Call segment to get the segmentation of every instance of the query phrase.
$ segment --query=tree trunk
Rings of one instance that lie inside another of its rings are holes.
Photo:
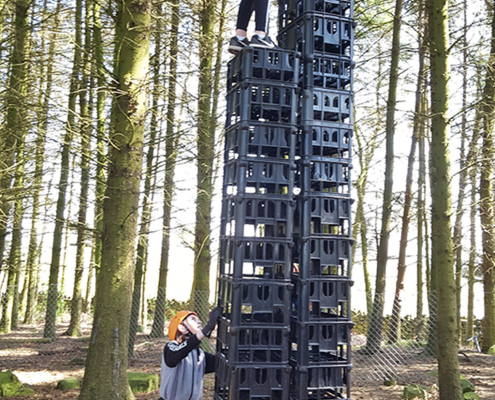
[[[412,186],[416,147],[422,124],[423,116],[421,115],[424,92],[425,55],[426,51],[424,40],[420,38],[419,66],[416,93],[416,98],[412,140],[410,152],[408,159],[408,166],[406,180],[406,185],[404,206],[402,218],[402,224],[398,263],[398,273],[396,282],[396,286],[388,339],[389,343],[395,343],[400,339],[401,319],[400,321],[402,303],[401,294],[404,288],[404,283],[406,268],[406,253],[408,241],[408,234],[413,196],[413,191]],[[423,20],[423,5],[421,1],[419,5],[419,14],[418,21],[420,25]]]
[[[25,149],[25,145],[21,144],[19,147],[19,153],[16,158],[16,162],[17,166],[16,171],[16,177],[14,183],[14,189],[16,192],[14,206],[11,248],[9,256],[9,277],[11,272],[13,273],[15,277],[13,291],[13,299],[11,321],[11,328],[14,330],[18,329],[19,319],[19,290],[22,272],[21,267],[21,252],[22,230],[22,223],[24,211],[23,204],[24,197],[23,193],[24,179]],[[25,127],[20,127],[20,129],[25,129]]]
[[[82,308],[82,312],[85,313],[89,311],[90,307],[91,300],[92,284],[94,276],[95,264],[95,251],[94,244],[91,251],[91,255],[90,264],[88,270],[87,283],[86,287],[86,291],[83,302]]]
[[[80,321],[82,310],[82,284],[84,261],[84,254],[86,242],[87,230],[87,224],[86,219],[88,198],[90,171],[91,137],[90,132],[91,128],[88,102],[90,75],[90,62],[89,58],[92,40],[90,27],[92,18],[92,10],[93,0],[87,0],[85,6],[85,39],[83,63],[83,73],[79,95],[80,115],[81,155],[81,177],[77,231],[76,254],[76,259],[73,292],[71,306],[71,317],[69,326],[66,335],[71,336],[81,336],[81,330]]]
[[[105,110],[105,102],[106,96],[105,83],[104,57],[103,52],[103,44],[101,35],[100,4],[96,1],[93,6],[93,33],[94,53],[97,82],[97,93],[96,116],[97,120],[96,133],[97,138],[96,175],[95,202],[94,233],[94,267],[96,275],[100,268],[101,262],[102,241],[101,237],[103,229],[103,204],[105,189],[105,167],[106,163],[105,144],[105,123],[106,119]]]
[[[465,154],[465,149],[467,122],[467,117],[466,113],[467,105],[467,82],[468,54],[467,31],[468,27],[467,14],[467,1],[463,0],[463,4],[464,22],[462,44],[463,52],[462,75],[463,80],[462,91],[462,109],[461,132],[460,163],[459,192],[456,213],[456,218],[453,237],[454,245],[454,252],[456,284],[457,320],[460,341],[462,336],[461,331],[461,289],[462,267],[462,220],[464,213],[463,205],[465,194],[465,188],[467,181],[467,172]]]
[[[226,12],[227,0],[221,0],[221,5],[218,22],[218,27],[216,47],[216,53],[215,57],[216,59],[214,70],[213,80],[212,103],[210,126],[211,133],[214,137],[218,123],[217,114],[218,106],[218,102],[220,95],[220,80],[222,73],[222,54],[225,32]]]
[[[476,222],[477,204],[476,200],[477,186],[477,168],[473,166],[470,170],[471,195],[470,216],[470,248],[468,266],[468,298],[467,313],[466,334],[466,338],[470,338],[474,336],[474,294],[475,272],[476,246]]]
[[[411,148],[408,158],[408,166],[406,180],[405,200],[402,218],[402,224],[398,264],[398,272],[392,313],[389,327],[390,329],[388,339],[388,343],[396,343],[400,338],[400,320],[402,301],[401,294],[404,289],[404,281],[406,269],[406,254],[408,239],[408,231],[411,214],[412,196],[413,171],[419,124],[418,117],[421,93],[420,82],[420,78],[418,76],[418,83],[416,105],[416,112],[414,124],[414,132],[412,138]]]
[[[382,335],[384,302],[386,278],[386,266],[388,258],[388,246],[389,242],[393,187],[394,145],[395,121],[396,96],[398,80],[400,48],[400,34],[402,14],[402,0],[396,0],[394,17],[392,47],[392,52],[389,87],[387,104],[386,127],[386,159],[385,180],[380,238],[377,255],[377,266],[375,290],[375,294],[369,326],[374,328],[368,330],[366,349],[368,353],[374,354],[379,349]]]
[[[364,207],[366,188],[370,165],[377,146],[377,139],[382,129],[382,113],[381,98],[382,76],[382,68],[383,60],[380,43],[378,43],[378,68],[376,80],[377,84],[376,91],[376,121],[375,128],[371,137],[367,142],[363,144],[361,134],[357,126],[354,133],[357,145],[357,151],[360,167],[360,174],[355,184],[358,194],[356,214],[352,229],[354,241],[360,236],[361,244],[361,248],[367,307],[367,315],[370,316],[372,312],[373,303],[371,281],[368,266],[368,253],[367,222],[364,211]],[[352,260],[355,260],[355,251],[358,246],[353,246],[352,251]]]
[[[5,128],[0,136],[0,172],[0,272],[2,268],[9,215],[11,208],[11,198],[10,187],[14,176],[13,171],[16,153],[20,154],[18,148],[24,141],[25,129],[18,129],[24,125],[23,117],[26,88],[26,65],[25,60],[26,56],[27,40],[29,30],[28,15],[31,2],[24,0],[15,0],[15,15],[13,23],[13,30],[14,42],[10,62],[10,74],[8,88],[5,97],[6,107]],[[0,23],[0,32],[3,32],[3,17]],[[0,4],[2,11],[6,4],[1,0]]]
[[[56,333],[56,317],[58,305],[58,285],[60,265],[61,245],[65,220],[64,216],[66,195],[69,172],[70,158],[70,152],[75,126],[76,99],[78,94],[79,84],[79,75],[81,67],[81,48],[82,44],[81,35],[81,30],[82,0],[76,0],[75,25],[75,40],[73,68],[70,80],[70,88],[68,104],[68,111],[62,150],[61,169],[58,188],[58,194],[55,224],[53,236],[52,253],[50,268],[49,283],[47,297],[47,304],[44,331],[44,338],[54,338]]]
[[[24,183],[24,145],[23,141],[17,146],[19,154],[16,154],[16,162],[17,166],[15,174],[14,188],[15,194],[11,247],[9,254],[7,267],[8,269],[7,288],[3,314],[0,324],[0,332],[7,333],[18,328],[19,314],[19,287],[21,268],[20,270],[21,254],[21,239],[23,211],[23,192],[22,188]]]
[[[121,5],[116,31],[116,73],[115,77],[117,82],[112,135],[110,140],[108,181],[104,205],[104,224],[101,269],[98,276],[93,328],[86,363],[85,373],[79,400],[110,400],[119,399],[126,400],[134,398],[127,380],[129,330],[133,277],[135,242],[137,228],[144,128],[146,112],[146,93],[149,62],[149,45],[152,5],[150,1],[124,0]]]
[[[148,257],[149,253],[147,251],[145,254],[145,258],[143,264],[142,285],[141,296],[141,315],[140,320],[144,330],[145,329],[147,325],[148,317],[148,307],[146,297],[146,281],[148,261]]]
[[[131,317],[129,339],[129,357],[132,357],[134,353],[134,345],[138,324],[142,294],[143,272],[143,265],[148,251],[149,235],[153,205],[152,199],[154,191],[154,186],[152,189],[152,179],[156,176],[155,159],[155,146],[157,145],[158,117],[158,111],[160,94],[160,85],[161,47],[162,24],[160,19],[162,14],[160,4],[157,7],[157,13],[155,41],[155,53],[153,59],[153,82],[152,111],[150,125],[149,147],[147,157],[145,180],[140,229],[137,250],[136,263],[134,271],[134,285],[132,299]]]
[[[9,332],[11,328],[16,328],[18,319],[16,303],[18,307],[18,290],[15,286],[20,265],[20,255],[23,187],[24,171],[24,143],[27,130],[27,123],[26,119],[27,113],[25,102],[26,92],[26,63],[27,41],[29,31],[28,16],[31,2],[24,0],[17,0],[15,9],[14,32],[14,46],[12,50],[10,80],[6,97],[7,109],[4,136],[0,142],[0,151],[2,155],[0,163],[0,258],[2,260],[5,243],[1,241],[5,239],[6,227],[10,206],[10,198],[6,197],[11,195],[10,185],[13,175],[11,169],[16,162],[14,189],[18,189],[14,212],[11,249],[9,258],[6,299],[4,303],[4,310],[0,328],[1,332]]]
[[[452,216],[450,161],[448,143],[448,103],[449,93],[448,86],[449,74],[448,53],[449,49],[448,40],[448,5],[447,0],[428,0],[429,16],[431,92],[431,110],[432,118],[431,135],[432,139],[431,150],[431,167],[430,171],[432,198],[432,266],[435,266],[437,277],[436,290],[437,298],[437,354],[439,370],[439,378],[440,400],[461,400],[460,374],[458,363],[458,333],[456,319],[456,301],[455,280],[453,268],[453,242],[451,234],[451,214]]]
[[[370,278],[368,268],[368,254],[367,231],[367,223],[364,212],[364,206],[366,186],[368,174],[369,164],[368,160],[371,161],[371,157],[368,158],[362,153],[366,151],[362,146],[360,134],[356,126],[355,132],[354,132],[358,146],[358,155],[361,168],[361,172],[356,183],[356,185],[358,196],[358,201],[355,220],[353,227],[353,232],[354,240],[357,240],[358,235],[360,236],[361,244],[361,248],[365,286],[367,310],[368,317],[370,316],[372,311],[372,291]],[[372,152],[365,152],[371,156]],[[353,246],[353,253],[357,247]],[[372,144],[370,147],[376,148]]]
[[[43,98],[38,115],[38,124],[37,128],[38,132],[36,142],[35,167],[33,189],[32,221],[31,228],[27,259],[27,270],[28,288],[26,310],[24,324],[30,324],[33,322],[33,315],[37,288],[36,284],[37,278],[36,274],[37,266],[38,241],[37,228],[39,213],[40,201],[39,197],[43,182],[43,168],[45,152],[45,144],[48,125],[48,119],[49,103],[52,91],[53,77],[53,70],[55,46],[58,35],[55,29],[50,36],[50,43],[48,49],[48,56],[46,68],[46,85],[40,85],[44,89],[42,96]],[[58,0],[54,18],[54,26],[58,26],[61,1]],[[41,64],[44,64],[42,59]]]
[[[90,300],[95,267],[95,246],[94,244],[95,238],[96,216],[94,222],[91,250],[90,260],[88,270],[86,289],[84,297],[82,301],[82,313],[88,312],[91,300]],[[97,76],[97,69],[95,63],[93,62],[90,67],[90,75],[91,73],[89,92],[88,114],[91,121],[93,117],[95,106],[98,106],[98,101],[96,97],[96,105],[95,103],[95,97],[93,94],[98,90],[96,85],[98,81]],[[92,8],[93,21],[94,21],[94,14],[95,8],[93,3]],[[94,30],[93,28],[92,42],[94,47]],[[89,21],[89,25],[91,25],[92,21]]]
[[[178,41],[178,32],[180,20],[179,0],[174,0],[169,3],[171,8],[170,47],[169,78],[167,94],[167,123],[165,141],[165,175],[163,209],[161,253],[160,262],[156,304],[151,334],[152,337],[162,337],[164,333],[166,291],[168,271],[168,267],[170,243],[170,233],[171,213],[174,188],[174,177],[176,164],[178,140],[179,136],[178,131],[174,132],[174,120],[176,101]]]
[[[64,234],[63,241],[64,244],[63,251],[61,250],[62,257],[62,261],[61,266],[62,270],[60,282],[59,299],[63,300],[63,296],[65,292],[65,276],[67,264],[67,258],[69,242],[69,234],[71,229],[72,213],[72,206],[74,197],[73,190],[75,182],[76,164],[77,155],[74,150],[72,153],[72,158],[70,164],[70,175],[68,178],[69,184],[68,197],[68,201],[66,206],[67,210],[67,215],[66,220],[70,222],[65,224]]]
[[[482,137],[483,141],[482,148],[480,188],[480,207],[483,250],[483,259],[482,263],[484,292],[484,316],[482,330],[483,336],[482,351],[487,352],[495,343],[495,261],[493,257],[495,250],[495,214],[493,208],[495,204],[493,196],[493,162],[495,154],[493,135],[495,112],[495,16],[494,13],[492,25],[491,51],[486,70],[486,79],[483,93],[482,104],[483,119],[482,130]]]
[[[212,79],[211,72],[213,55],[210,49],[213,48],[213,33],[215,9],[215,2],[211,0],[201,0],[199,7],[199,24],[200,28],[199,39],[199,78],[198,101],[197,150],[197,188],[194,257],[194,276],[191,294],[191,306],[200,316],[204,320],[207,315],[207,309],[209,293],[209,277],[211,258],[210,248],[211,238],[211,200],[213,192],[212,179],[214,155],[214,136],[211,131],[211,93]]]
[[[424,122],[425,111],[424,98],[427,93],[423,93],[420,112],[422,116],[423,120],[421,124],[419,136],[418,140],[419,156],[418,187],[417,204],[417,295],[416,318],[416,334],[419,335],[423,330],[424,319],[423,314],[424,279],[423,278],[423,251],[425,240],[423,227],[425,223],[425,218],[423,218],[425,211],[426,176],[425,143],[425,120]]]
[[[476,232],[477,228],[476,223],[476,217],[478,206],[476,198],[479,189],[477,182],[479,150],[479,140],[481,128],[482,117],[482,113],[479,105],[477,105],[473,129],[473,133],[469,147],[469,151],[467,157],[466,167],[469,171],[469,175],[471,188],[470,221],[470,246],[468,266],[468,302],[467,313],[466,338],[474,337],[474,290],[476,263]],[[482,73],[480,64],[479,62],[476,76],[478,77],[477,88],[477,94],[476,98],[480,100],[482,93]],[[474,342],[470,342],[472,346]]]
[[[430,258],[430,245],[432,245],[432,241],[430,238],[428,224],[428,216],[425,208],[423,216],[424,239],[425,246],[426,282],[429,316],[428,321],[428,341],[425,349],[425,353],[433,356],[437,355],[437,284],[437,268]],[[431,131],[431,118],[427,120],[427,128],[425,132],[425,136],[428,140],[428,144],[429,148],[428,153],[428,168],[430,172],[433,169],[432,162],[432,154],[431,141],[427,133]],[[428,99],[425,95],[425,115],[431,115],[432,112],[427,103]],[[430,187],[433,187],[432,174],[428,173]],[[425,35],[430,42],[428,27],[428,33]],[[426,4],[427,11],[429,6],[427,2]],[[429,10],[428,12],[428,18],[429,20]],[[429,28],[429,21],[427,25]],[[425,188],[425,195],[427,191]]]

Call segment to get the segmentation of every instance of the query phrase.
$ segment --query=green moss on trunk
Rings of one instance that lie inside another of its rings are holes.
[[[129,328],[133,278],[135,243],[137,226],[145,116],[146,116],[146,94],[149,59],[149,44],[152,3],[148,0],[129,0],[122,3],[116,30],[116,73],[117,85],[115,97],[112,133],[110,138],[109,167],[104,213],[103,247],[101,265],[97,280],[97,290],[95,298],[95,315],[80,399],[85,400],[110,400],[117,399],[128,400],[134,398],[127,380],[128,350]]]

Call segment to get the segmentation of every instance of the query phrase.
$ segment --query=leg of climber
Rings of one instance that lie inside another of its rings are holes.
[[[267,24],[269,8],[270,3],[269,0],[254,0],[255,5],[254,8],[256,13],[255,20],[255,33],[252,38],[251,43],[252,46],[273,48],[277,47],[271,38],[266,34],[267,30]]]
[[[236,36],[232,37],[229,43],[228,51],[234,54],[236,54],[241,51],[250,44],[249,40],[247,38],[247,30],[248,24],[254,10],[255,0],[241,0],[239,7],[236,26]]]
[[[261,47],[276,47],[272,40],[266,35],[266,30],[269,4],[269,0],[241,0],[238,13],[236,29],[236,36],[230,39],[228,51],[234,54],[236,54],[241,51],[246,47],[250,45]],[[255,23],[256,23],[254,35],[251,42],[247,39],[247,28],[253,12],[255,10]]]

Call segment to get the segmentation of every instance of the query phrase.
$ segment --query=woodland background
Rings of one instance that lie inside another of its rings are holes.
[[[1,331],[7,333],[33,321],[36,312],[44,314],[44,338],[54,338],[58,310],[69,306],[72,318],[66,334],[79,336],[81,316],[98,303],[95,276],[106,270],[102,256],[105,211],[137,226],[138,236],[129,231],[123,236],[113,235],[108,248],[120,251],[114,239],[133,252],[115,256],[125,283],[121,305],[132,301],[134,325],[150,326],[152,335],[163,336],[166,312],[155,313],[148,322],[148,303],[165,310],[169,300],[189,300],[203,314],[214,299],[219,227],[224,82],[228,56],[224,45],[233,32],[237,3],[224,0],[119,2],[86,0],[4,0],[0,5],[0,280],[3,303]],[[474,318],[483,318],[483,351],[495,344],[495,295],[493,189],[494,45],[492,28],[495,24],[492,1],[451,1],[446,13],[439,13],[448,3],[439,0],[383,1],[355,1],[355,28],[353,188],[354,281],[353,307],[367,312],[372,325],[381,326],[383,315],[395,310],[395,328],[388,340],[397,340],[400,310],[421,322],[431,305],[455,309],[456,323],[448,328],[451,339],[462,330],[462,339],[474,335]],[[120,206],[109,165],[122,166],[118,160],[123,125],[129,149],[142,151],[142,158],[128,158],[135,168],[127,176],[139,190],[126,197],[135,203]],[[277,4],[272,6],[270,36],[276,37]],[[380,343],[381,331],[376,337],[368,337],[369,352]],[[440,58],[448,68],[436,76]],[[438,44],[442,34],[447,36],[443,53]],[[437,205],[440,200],[446,204],[439,215]],[[130,92],[127,104],[120,104]],[[125,35],[132,35],[130,46]]]

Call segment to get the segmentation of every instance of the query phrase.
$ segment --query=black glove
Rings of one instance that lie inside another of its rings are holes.
[[[203,333],[206,337],[210,337],[211,334],[217,324],[219,318],[222,314],[222,308],[220,307],[215,307],[210,313],[208,323],[203,327],[202,331]]]

